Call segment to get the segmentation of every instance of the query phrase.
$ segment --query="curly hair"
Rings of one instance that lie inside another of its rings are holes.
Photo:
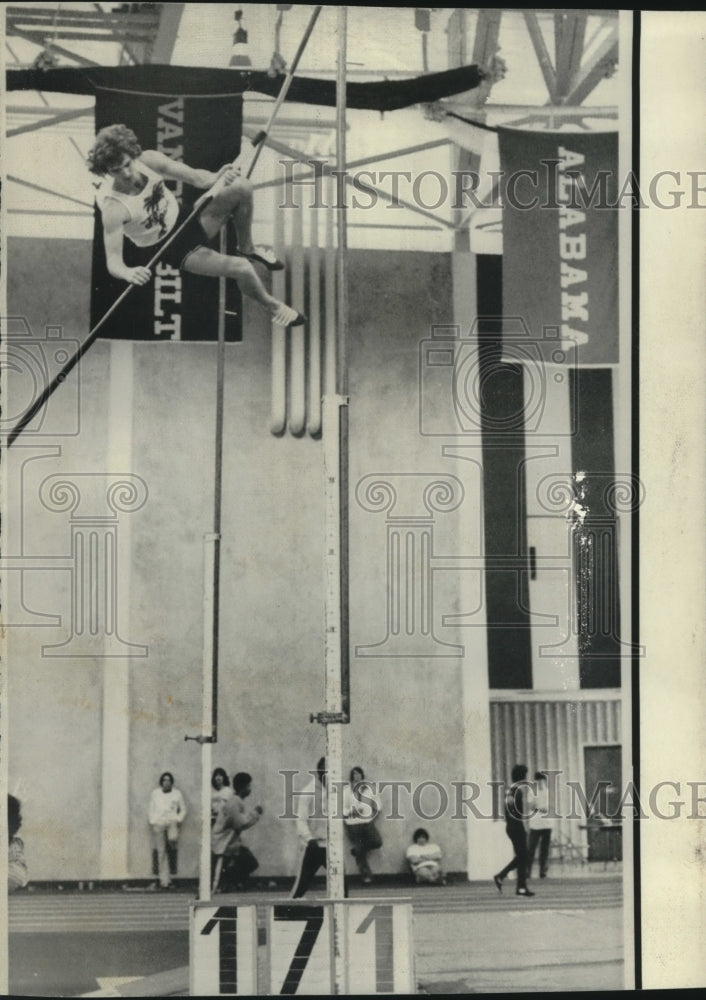
[[[142,155],[142,150],[134,132],[123,124],[115,124],[101,129],[97,135],[95,143],[89,152],[87,159],[89,170],[95,175],[104,175],[111,169],[119,165],[121,161],[126,154],[135,159]]]

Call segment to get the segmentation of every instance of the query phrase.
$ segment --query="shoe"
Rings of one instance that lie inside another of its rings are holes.
[[[372,877],[368,876],[364,876],[362,880],[363,884],[371,884],[372,882]]]
[[[277,312],[271,316],[272,324],[287,327],[303,325],[306,321],[306,317],[284,303],[280,303]]]
[[[516,895],[524,896],[528,897],[532,897],[536,894],[525,887],[524,889],[520,889],[516,890]]]
[[[247,253],[238,252],[243,256],[252,261],[263,264],[269,271],[276,271],[284,269],[284,263],[277,258],[272,248],[264,246],[255,246],[251,252]]]
[[[546,872],[541,872],[540,874],[540,878],[546,878]]]
[[[495,875],[493,878],[496,887],[501,894],[502,892],[502,880],[499,875]]]

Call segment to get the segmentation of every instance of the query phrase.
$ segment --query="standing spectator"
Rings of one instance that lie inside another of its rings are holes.
[[[372,883],[372,874],[367,858],[369,851],[382,847],[382,840],[374,821],[380,810],[380,804],[370,784],[366,782],[362,768],[354,767],[350,773],[349,783],[343,790],[343,812],[345,827],[352,846],[351,852],[355,859],[364,884]]]
[[[252,790],[252,776],[245,772],[240,772],[233,776],[233,795],[222,803],[212,829],[211,841],[212,859],[212,881],[213,891],[246,891],[248,877],[258,866],[258,861],[252,853],[242,842],[240,836],[242,831],[251,827],[258,821],[263,812],[261,804],[250,808],[245,800],[250,797]]]
[[[8,793],[8,894],[25,887],[28,883],[28,872],[24,854],[24,843],[17,835],[22,823],[20,800]]]
[[[148,818],[151,830],[153,874],[159,878],[160,888],[167,889],[174,887],[170,877],[176,876],[178,869],[178,840],[180,827],[186,815],[186,808],[183,796],[180,790],[174,787],[174,778],[171,772],[164,772],[160,777],[158,786],[151,794],[148,812]]]
[[[297,833],[303,847],[303,853],[300,864],[300,868],[290,898],[298,898],[304,895],[318,870],[326,865],[327,823],[326,763],[323,756],[317,763],[316,772],[307,786],[299,795],[296,812]]]
[[[528,858],[527,835],[528,822],[524,791],[528,769],[525,764],[515,764],[511,771],[512,785],[506,790],[504,810],[506,826],[506,833],[513,845],[514,856],[511,862],[499,873],[494,876],[494,882],[498,890],[502,893],[502,882],[511,870],[517,869],[517,883],[516,894],[528,897],[535,895],[526,886]]]
[[[438,884],[445,885],[446,882],[442,866],[442,852],[438,844],[430,841],[428,832],[423,827],[414,831],[412,844],[406,849],[406,858],[409,864],[414,880],[418,884]]]
[[[218,767],[213,770],[211,782],[212,786],[211,805],[211,826],[213,826],[221,806],[233,797],[233,790],[226,772],[222,767]]]
[[[552,824],[549,818],[549,800],[547,780],[547,775],[543,772],[537,771],[534,776],[537,787],[536,793],[528,795],[529,818],[528,878],[531,878],[536,849],[539,844],[539,870],[540,878],[545,878],[548,870],[548,861],[552,830]]]

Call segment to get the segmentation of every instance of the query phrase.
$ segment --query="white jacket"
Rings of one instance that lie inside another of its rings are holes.
[[[321,846],[325,846],[327,841],[327,812],[328,806],[326,788],[319,781],[317,777],[313,777],[301,792],[297,792],[296,809],[297,834],[305,845],[312,839],[317,841]]]
[[[165,794],[161,786],[154,789],[151,795],[149,804],[148,817],[150,825],[167,826],[175,822],[180,823],[184,820],[187,811],[181,791],[175,787]]]

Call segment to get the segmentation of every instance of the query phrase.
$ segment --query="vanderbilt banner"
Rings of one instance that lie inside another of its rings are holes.
[[[123,123],[135,132],[143,149],[154,149],[194,167],[215,170],[236,158],[240,148],[242,119],[242,99],[240,95],[194,97],[159,95],[99,88],[96,93],[96,131],[110,124]],[[153,280],[145,286],[135,287],[102,329],[100,336],[144,340],[217,340],[218,308],[218,280],[184,273],[164,262],[155,265]],[[91,307],[91,326],[95,325],[125,288],[124,283],[111,278],[106,267],[100,211],[96,206],[93,255]],[[226,317],[226,340],[238,340],[241,336],[241,311],[240,294],[235,282],[228,282],[226,309],[238,315]],[[140,248],[124,239],[124,258],[129,267],[147,263],[154,254],[154,247]],[[177,182],[167,182],[182,205],[189,209],[202,192]],[[235,251],[235,235],[229,226],[227,250]]]
[[[541,361],[557,363],[567,361],[590,366],[613,364],[618,362],[618,133],[541,133],[500,129],[499,136],[503,214],[503,315],[505,319],[505,357],[510,362],[527,349],[521,345],[511,346],[511,340],[529,341]]]

